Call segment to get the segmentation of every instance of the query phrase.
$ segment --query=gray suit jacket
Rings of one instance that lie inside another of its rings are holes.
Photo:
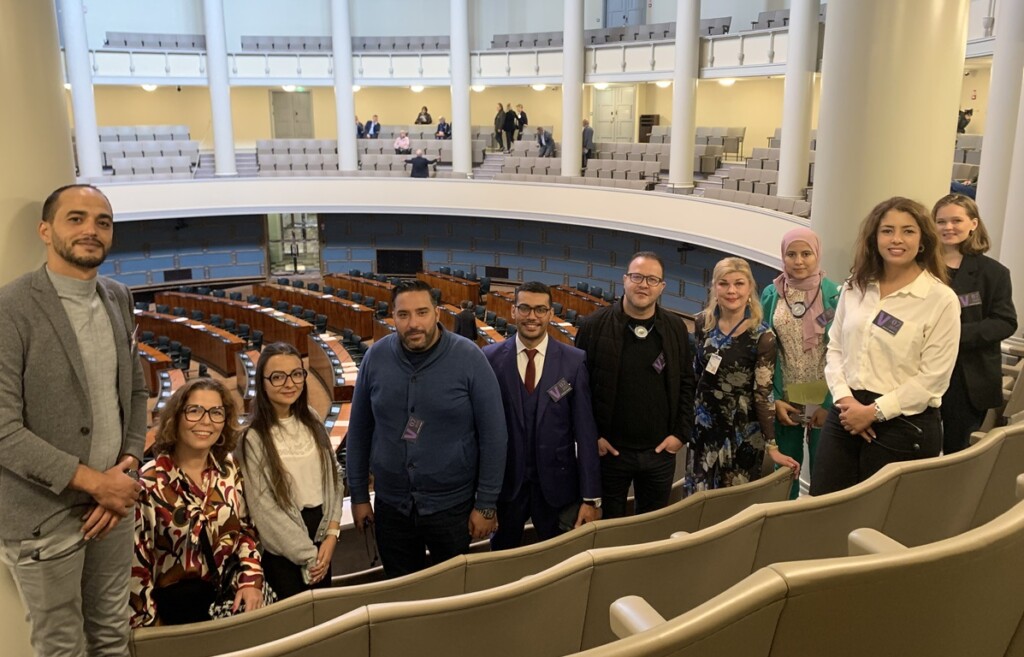
[[[583,128],[582,135],[582,147],[590,152],[594,147],[593,136],[594,132],[593,128],[589,126]]]
[[[90,451],[92,418],[83,360],[71,324],[44,267],[40,268],[0,288],[0,501],[0,540],[22,540],[30,538],[32,530],[44,519],[63,508],[91,501],[88,495],[66,488],[79,464],[87,462]],[[141,458],[145,440],[147,390],[136,347],[132,343],[134,320],[132,298],[127,286],[99,276],[99,290],[111,321],[117,353],[118,394],[123,430],[121,454]]]

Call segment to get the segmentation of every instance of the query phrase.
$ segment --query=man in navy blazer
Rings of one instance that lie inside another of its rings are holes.
[[[484,353],[494,371],[500,387],[508,432],[508,447],[503,485],[497,504],[498,528],[491,541],[492,550],[519,547],[527,519],[531,519],[541,541],[600,517],[600,465],[597,447],[598,434],[592,410],[586,357],[583,351],[549,338],[547,328],[552,317],[550,289],[542,283],[528,281],[517,289],[511,316],[517,328],[516,338],[485,347]]]
[[[378,117],[375,113],[370,121],[367,122],[364,129],[364,136],[368,139],[378,139],[380,134],[381,126],[378,120]]]

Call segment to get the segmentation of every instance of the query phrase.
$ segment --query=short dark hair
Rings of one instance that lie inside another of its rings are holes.
[[[547,295],[550,304],[552,300],[551,290],[549,286],[543,283],[535,281],[530,281],[524,283],[515,289],[515,300],[517,304],[519,300],[519,294],[523,292],[543,294]]]
[[[41,220],[51,224],[56,215],[56,208],[62,194],[68,190],[78,188],[87,188],[93,190],[98,193],[110,204],[109,198],[98,188],[90,184],[78,183],[61,186],[49,194],[43,203]]]
[[[466,299],[468,300],[464,300],[460,303],[460,307],[463,309],[470,309],[474,307],[474,303],[470,300]]]
[[[427,282],[417,279],[402,280],[392,288],[392,308],[394,306],[398,296],[403,293],[412,292],[428,292],[433,306],[437,307],[438,301],[434,296],[431,286]]]
[[[661,257],[656,253],[652,251],[638,251],[631,256],[629,261],[627,264],[627,271],[629,265],[635,260],[639,258],[650,259],[656,261],[662,269],[663,276],[665,272],[665,264]]]

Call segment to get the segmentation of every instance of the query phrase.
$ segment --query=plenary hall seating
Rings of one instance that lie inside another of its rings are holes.
[[[708,604],[719,606],[732,587],[764,568],[781,562],[846,557],[850,532],[866,527],[925,554],[938,549],[925,563],[939,559],[945,547],[927,545],[939,541],[961,546],[948,570],[921,570],[918,585],[936,585],[943,576],[968,593],[964,596],[936,595],[920,615],[913,603],[900,608],[900,596],[917,601],[913,588],[905,584],[884,600],[856,593],[856,576],[845,578],[852,597],[845,604],[837,597],[840,613],[828,605],[786,598],[818,620],[809,633],[818,643],[818,651],[770,651],[771,642],[738,647],[751,652],[661,652],[652,654],[755,654],[759,655],[826,654],[1004,654],[966,649],[964,641],[974,639],[973,621],[982,616],[997,617],[1003,649],[1021,621],[1024,599],[1018,594],[1024,581],[1022,506],[1014,510],[1013,539],[1006,543],[1007,526],[998,517],[1016,504],[1016,477],[1024,468],[1024,425],[994,430],[970,449],[945,457],[891,464],[867,481],[850,489],[819,497],[757,505],[704,530],[649,543],[588,550],[538,574],[494,588],[412,602],[374,602],[328,621],[326,611],[343,589],[303,593],[312,605],[290,600],[254,614],[192,627],[192,640],[206,637],[206,649],[213,649],[223,623],[246,622],[255,633],[260,625],[293,623],[292,629],[309,628],[290,637],[230,654],[234,657],[268,657],[272,655],[437,655],[470,654],[486,645],[489,655],[557,656],[607,645],[610,651],[616,638],[609,623],[609,606],[624,595],[640,595],[666,617],[675,617]],[[931,627],[938,621],[951,635],[966,612],[969,621],[959,626],[962,638],[954,644],[961,651],[939,650],[856,651],[843,644],[857,633],[870,633],[872,626],[857,623],[860,614],[870,612],[870,599],[892,610],[884,619],[887,629]],[[471,557],[460,557],[411,577],[454,578],[457,586],[471,578]],[[138,642],[133,646],[135,656],[182,654],[169,644],[166,652],[141,652]],[[827,596],[830,586],[809,586],[809,595]],[[957,572],[960,565],[977,577],[977,586]],[[766,613],[785,613],[780,599]],[[829,634],[838,624],[845,626],[829,644]],[[784,637],[794,641],[800,622]],[[978,570],[971,565],[997,558]],[[775,587],[775,595],[785,596],[785,587]],[[915,580],[900,574],[901,583]]]

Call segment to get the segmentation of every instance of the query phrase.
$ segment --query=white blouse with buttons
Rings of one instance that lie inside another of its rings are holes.
[[[953,290],[924,270],[912,283],[882,298],[877,282],[871,282],[863,293],[844,284],[829,335],[825,373],[829,389],[836,400],[851,396],[851,390],[864,390],[882,394],[875,402],[886,418],[920,413],[928,407],[939,407],[957,357],[960,334],[960,305]],[[897,331],[886,330],[876,323],[880,310],[903,323]]]

